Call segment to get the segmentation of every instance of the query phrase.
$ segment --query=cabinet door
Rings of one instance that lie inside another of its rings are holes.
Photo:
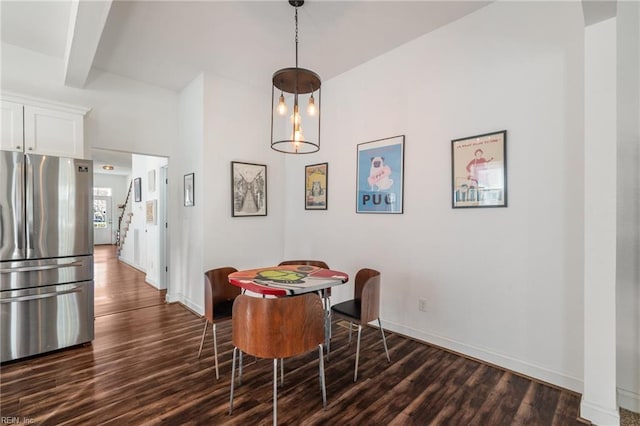
[[[62,157],[83,158],[84,149],[83,142],[83,115],[24,105],[24,140],[25,152]]]
[[[1,130],[0,149],[8,151],[14,151],[23,152],[23,105],[6,101],[1,101]]]

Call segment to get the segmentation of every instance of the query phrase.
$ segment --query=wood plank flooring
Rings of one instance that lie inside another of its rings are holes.
[[[204,320],[178,304],[164,304],[164,295],[145,283],[143,274],[116,260],[112,247],[98,247],[96,251],[96,337],[92,344],[5,364],[0,369],[0,411],[2,416],[25,418],[38,425],[264,425],[272,423],[272,361],[246,359],[242,386],[236,387],[233,416],[228,414],[232,347],[230,322],[218,324],[218,338],[221,378],[216,382],[210,331],[201,358],[196,358]],[[317,351],[285,360],[285,384],[279,388],[278,421],[283,425],[577,425],[579,395],[538,383],[511,373],[393,333],[386,333],[392,363],[387,363],[378,329],[364,329],[358,383],[352,382],[355,345],[347,346],[348,330],[339,323],[333,323],[332,355],[325,364],[328,406],[323,410],[318,378]]]

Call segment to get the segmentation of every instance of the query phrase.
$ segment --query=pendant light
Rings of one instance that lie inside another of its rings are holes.
[[[316,152],[320,149],[320,93],[321,79],[314,71],[298,67],[298,8],[304,4],[304,0],[289,0],[289,4],[295,8],[295,67],[280,69],[273,74],[272,83],[271,138],[271,148],[280,152],[294,154],[306,154]]]

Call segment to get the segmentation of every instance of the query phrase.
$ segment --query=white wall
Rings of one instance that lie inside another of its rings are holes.
[[[617,28],[617,80],[618,84],[617,95],[618,172],[617,281],[616,307],[617,311],[617,370],[618,401],[621,407],[640,413],[640,214],[639,198],[640,192],[640,177],[638,172],[640,141],[640,2],[617,2]]]
[[[108,73],[93,70],[84,89],[75,88],[64,86],[64,60],[48,56],[2,42],[1,49],[2,70],[1,81],[2,89],[30,96],[92,108],[85,118],[85,152],[90,152],[90,148],[102,148],[129,152],[168,156],[177,137],[177,104],[178,96],[175,92]]]
[[[493,4],[324,83],[322,149],[318,155],[288,160],[286,182],[285,257],[314,257],[326,260],[332,268],[354,274],[361,267],[379,268],[383,276],[381,313],[385,327],[578,391],[582,389],[583,173],[583,62],[583,27],[581,6],[574,2],[502,2]],[[451,205],[451,139],[507,129],[509,208],[452,210]],[[404,215],[368,215],[355,213],[356,144],[399,134],[406,134]],[[329,160],[329,211],[307,211],[303,210],[303,165]],[[352,295],[352,284],[334,291],[334,303]],[[418,298],[427,298],[427,312],[418,312]]]
[[[204,94],[205,80],[202,74],[179,93],[179,135],[174,144],[169,171],[169,216],[170,260],[169,271],[170,281],[167,293],[167,301],[179,301],[197,312],[202,312],[203,289],[202,284],[203,241],[206,233],[203,221],[203,198],[208,192],[202,173],[203,169],[204,119],[205,121]],[[183,192],[183,184],[184,174],[194,173],[194,207],[184,207]]]
[[[183,90],[180,96],[180,136],[171,164],[171,190],[176,199],[171,200],[171,283],[167,299],[180,301],[198,313],[203,313],[203,274],[205,270],[231,265],[238,269],[265,266],[279,262],[282,258],[284,233],[283,220],[283,157],[269,148],[269,110],[263,106],[269,104],[269,87],[257,88],[204,73]],[[268,213],[266,217],[231,217],[231,161],[240,161],[267,165],[267,195]],[[195,207],[182,206],[182,175],[195,172]]]
[[[136,203],[133,192],[129,201],[131,208],[131,223],[121,247],[120,259],[140,270],[145,272],[145,281],[158,289],[165,288],[166,283],[162,282],[161,273],[163,263],[160,257],[162,252],[159,248],[162,228],[162,224],[159,218],[161,187],[159,180],[160,174],[160,168],[167,164],[168,160],[162,157],[145,156],[133,154],[132,159],[132,179],[141,178],[141,201]],[[147,219],[147,203],[155,203],[155,213]],[[150,187],[149,182],[150,172],[153,172],[154,184]]]

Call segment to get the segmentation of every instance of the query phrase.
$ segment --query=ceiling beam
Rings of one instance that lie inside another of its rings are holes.
[[[65,55],[65,85],[82,88],[86,83],[108,15],[112,4],[112,0],[101,0],[97,1],[83,0],[73,0],[71,10]]]
[[[585,24],[587,26],[615,17],[617,12],[617,0],[582,0],[582,6]]]

